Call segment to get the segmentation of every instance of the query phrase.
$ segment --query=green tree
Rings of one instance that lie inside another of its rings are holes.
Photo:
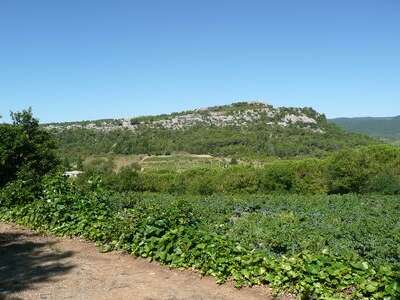
[[[39,126],[38,120],[33,117],[32,110],[28,109],[21,112],[11,113],[12,124],[0,124],[0,188],[8,183],[17,179],[38,183],[41,177],[55,169],[59,163],[55,152],[56,145],[51,134]]]

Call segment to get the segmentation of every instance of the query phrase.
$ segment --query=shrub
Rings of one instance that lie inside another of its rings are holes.
[[[0,189],[0,206],[9,207],[20,204],[29,202],[34,200],[38,198],[41,190],[40,181],[26,180],[26,181],[18,179],[8,183],[4,188]]]
[[[117,191],[123,192],[132,191],[142,191],[142,184],[141,179],[138,173],[135,169],[133,169],[130,167],[125,167],[118,171],[119,172],[113,176],[108,177],[107,187],[108,186]]]
[[[257,192],[259,185],[259,178],[258,174],[255,169],[249,167],[233,166],[228,168],[220,175],[222,180],[221,187],[222,185],[222,192],[235,193],[252,193]]]
[[[165,192],[174,193],[180,190],[180,185],[177,178],[178,173],[166,170],[160,170],[162,171],[145,172],[141,173],[142,183],[142,190],[150,192]]]
[[[39,127],[39,123],[37,119],[33,118],[31,109],[11,114],[13,122],[11,125],[7,124],[0,124],[0,187],[17,178],[26,177],[22,179],[36,179],[55,169],[58,164],[55,153],[55,145],[54,141],[49,133]]]
[[[322,194],[326,193],[328,189],[327,185],[326,170],[326,166],[325,161],[318,159],[306,159],[293,162],[292,166],[294,174],[292,189],[293,192],[299,194]]]
[[[260,191],[265,192],[291,192],[294,187],[295,176],[293,167],[290,162],[278,162],[267,166],[264,168],[260,178]]]
[[[104,158],[96,158],[84,164],[84,169],[83,169],[87,177],[89,177],[95,175],[105,175],[103,176],[111,175],[114,171],[114,164],[112,160]]]
[[[380,145],[378,146],[373,146],[341,151],[329,158],[327,162],[327,176],[330,193],[361,193],[367,191],[373,191],[380,192],[378,184],[383,181],[379,177],[387,178],[392,176],[392,184],[395,177],[400,175],[400,148],[387,145]],[[386,189],[385,185],[380,185],[380,187]],[[372,183],[376,186],[371,187]]]
[[[371,192],[380,193],[388,195],[396,195],[400,194],[400,175],[396,175],[387,173],[382,173],[376,175],[369,179],[365,188],[364,187],[364,192]]]
[[[397,194],[399,190],[400,164],[400,148],[383,145],[349,150],[344,150],[325,159],[305,159],[278,161],[271,162],[261,168],[238,165],[229,166],[224,168],[213,167],[205,168],[195,168],[180,172],[175,170],[153,170],[142,172],[127,169],[115,174],[108,162],[100,161],[99,166],[92,169],[101,171],[87,171],[80,181],[86,182],[89,176],[97,174],[101,175],[105,184],[112,189],[119,191],[142,191],[178,194],[193,194],[208,195],[225,192],[230,194],[251,193],[284,193],[307,194],[321,194],[372,193]]]
[[[204,195],[210,195],[216,192],[217,188],[218,181],[216,175],[217,177],[217,170],[210,168],[193,168],[195,169],[188,170],[183,172],[178,175],[181,186],[181,193],[197,194]]]
[[[59,163],[55,153],[56,146],[52,136],[46,131],[40,127],[37,119],[33,118],[31,109],[11,114],[13,124],[0,124],[0,188],[9,185],[4,191],[7,195],[7,201],[29,201],[40,193],[41,189],[40,183],[43,176],[55,170]],[[19,186],[20,191],[15,187]]]

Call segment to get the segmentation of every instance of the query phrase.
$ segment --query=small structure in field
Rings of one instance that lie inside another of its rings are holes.
[[[64,177],[65,176],[72,178],[75,178],[79,176],[79,175],[83,173],[83,171],[74,170],[72,171],[67,171],[64,173]]]

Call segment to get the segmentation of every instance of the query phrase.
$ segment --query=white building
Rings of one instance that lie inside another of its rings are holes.
[[[79,177],[77,176],[83,173],[82,171],[74,170],[72,171],[66,171],[64,174],[64,176],[71,177],[69,178],[74,178]]]

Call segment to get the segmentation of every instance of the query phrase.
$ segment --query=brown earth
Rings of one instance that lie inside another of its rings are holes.
[[[240,290],[234,288],[232,283],[217,285],[214,279],[206,277],[201,278],[197,272],[174,270],[156,263],[151,263],[143,259],[135,258],[129,255],[117,252],[105,253],[99,253],[93,244],[77,239],[59,238],[41,235],[15,225],[0,223],[0,299],[139,299],[163,299],[167,300],[202,299],[241,299],[245,300],[260,299],[272,299],[270,290],[265,287],[244,288]]]

